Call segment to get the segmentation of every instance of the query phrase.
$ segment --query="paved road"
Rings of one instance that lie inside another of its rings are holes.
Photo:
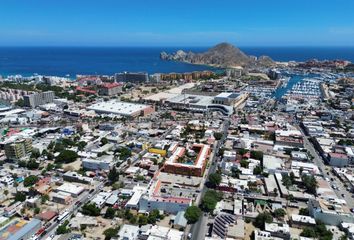
[[[70,218],[72,215],[77,213],[80,208],[92,199],[99,193],[101,189],[104,185],[104,182],[101,182],[96,186],[94,191],[90,194],[87,191],[82,194],[77,200],[76,202],[79,201],[81,203],[76,205],[75,202],[68,207],[69,213],[68,217],[66,219],[70,219]],[[51,225],[47,228],[46,229],[46,234],[39,239],[47,239],[49,236],[54,235],[55,235],[56,230],[60,224],[62,224],[65,220],[65,219],[61,221],[62,222],[53,221]]]
[[[227,132],[229,127],[229,123],[226,119],[223,123],[223,137],[218,141],[214,144],[213,153],[212,157],[211,155],[210,167],[208,171],[205,175],[205,179],[208,179],[208,176],[216,171],[217,163],[217,154],[220,148],[223,144],[227,136]],[[207,229],[207,224],[209,216],[208,214],[203,214],[200,218],[198,222],[196,222],[193,226],[192,224],[190,232],[192,235],[192,240],[204,240]],[[205,185],[206,184],[203,184],[201,192],[199,196],[199,198],[197,198],[196,205],[200,204],[202,198],[208,189]]]
[[[347,191],[342,182],[335,176],[331,173],[332,166],[326,166],[323,159],[322,158],[316,150],[313,145],[309,140],[309,136],[304,136],[304,145],[305,149],[307,149],[314,158],[313,163],[318,166],[319,169],[324,177],[330,179],[330,182],[330,183],[332,187],[334,183],[338,188],[339,189],[334,189],[334,191],[339,199],[345,199],[349,208],[354,208],[354,200],[351,193]],[[332,182],[331,180],[332,178],[333,180]]]

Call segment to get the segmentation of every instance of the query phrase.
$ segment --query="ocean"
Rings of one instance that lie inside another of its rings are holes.
[[[25,76],[29,76],[34,74],[62,76],[69,76],[74,78],[76,74],[106,74],[111,75],[118,72],[127,71],[135,72],[142,71],[150,73],[148,74],[158,73],[181,72],[186,72],[206,70],[217,70],[211,67],[170,61],[164,61],[160,60],[159,55],[161,51],[174,52],[179,49],[187,51],[202,52],[207,50],[207,48],[185,47],[181,48],[161,47],[58,47],[0,47],[0,75],[5,76],[19,74]],[[320,48],[314,47],[240,47],[247,54],[256,56],[267,55],[277,61],[303,61],[316,58],[321,60],[328,59],[342,59],[354,62],[354,47],[345,48],[343,47]]]

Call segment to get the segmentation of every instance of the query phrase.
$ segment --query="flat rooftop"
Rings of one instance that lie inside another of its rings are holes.
[[[139,104],[124,102],[123,102],[116,100],[109,100],[111,101],[95,103],[87,108],[88,110],[92,110],[98,113],[108,113],[126,116],[129,116],[139,111],[141,111],[151,106],[147,105]]]
[[[212,104],[214,97],[210,96],[193,95],[189,94],[181,94],[167,100],[172,103],[179,103],[195,105],[207,106]]]

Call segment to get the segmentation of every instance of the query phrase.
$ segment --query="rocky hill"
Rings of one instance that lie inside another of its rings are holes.
[[[245,54],[241,50],[234,46],[228,43],[220,43],[207,51],[203,53],[185,52],[183,50],[179,50],[175,53],[171,53],[161,52],[159,57],[164,60],[178,61],[190,63],[195,64],[200,64],[211,65],[220,67],[249,66],[259,65],[264,66],[270,66],[274,64],[274,61],[270,58],[266,56],[262,56],[258,58],[252,57]]]

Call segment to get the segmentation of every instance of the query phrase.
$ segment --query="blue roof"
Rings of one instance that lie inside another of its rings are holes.
[[[21,239],[25,236],[29,234],[27,233],[33,234],[39,229],[41,225],[41,221],[37,219],[34,219],[25,225],[18,231],[13,235],[8,238],[7,240],[17,240]]]
[[[177,225],[181,226],[185,226],[187,225],[187,221],[185,217],[184,218],[185,211],[179,211],[176,216],[174,220],[174,224]]]

